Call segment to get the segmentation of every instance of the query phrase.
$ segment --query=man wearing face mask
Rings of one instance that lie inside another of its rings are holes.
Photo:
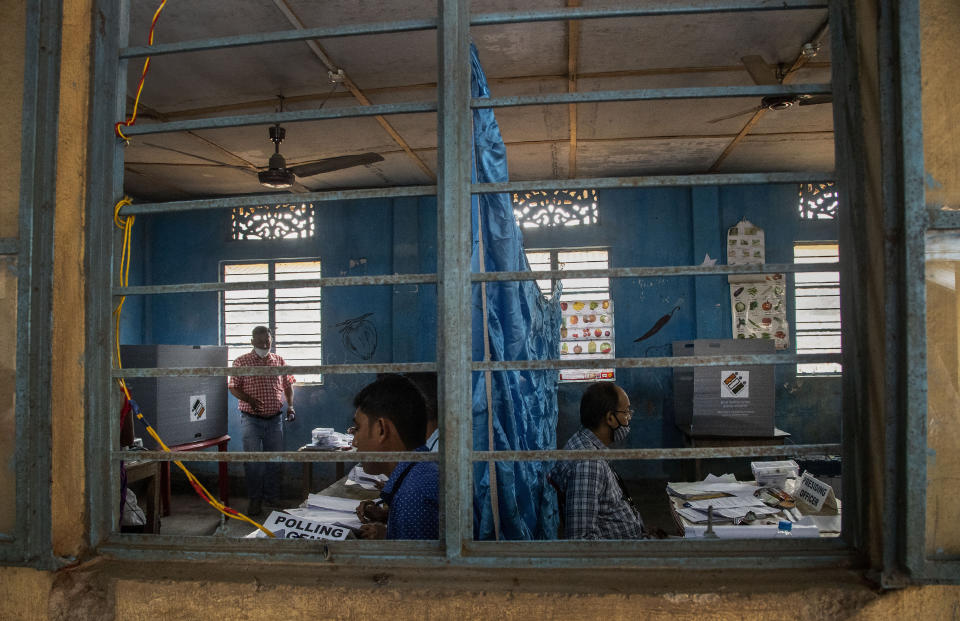
[[[242,439],[243,450],[252,452],[266,451],[283,451],[283,428],[284,418],[281,414],[284,397],[287,404],[286,422],[295,420],[295,409],[293,403],[295,378],[291,375],[271,375],[267,376],[231,376],[228,385],[230,391],[239,401],[238,405],[241,415]],[[247,516],[256,516],[262,512],[262,503],[276,507],[280,499],[281,463],[246,462],[244,466],[246,486],[249,500]],[[236,358],[233,365],[237,367],[266,366],[286,366],[284,359],[271,351],[272,340],[270,330],[262,325],[253,329],[251,343],[254,350]]]
[[[564,537],[571,539],[631,539],[648,537],[642,519],[633,505],[622,480],[605,459],[559,462],[549,476],[565,495],[564,522]],[[563,447],[567,450],[607,450],[612,443],[624,441],[629,432],[629,425],[633,414],[629,399],[624,390],[610,382],[599,382],[589,385],[581,399],[580,416],[582,427]]]

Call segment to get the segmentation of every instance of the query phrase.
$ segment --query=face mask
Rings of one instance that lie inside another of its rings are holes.
[[[621,425],[613,431],[613,441],[617,443],[621,442],[626,439],[630,432],[630,425]]]
[[[267,357],[269,353],[269,349],[265,349],[254,347],[254,350],[257,355],[261,357]]]

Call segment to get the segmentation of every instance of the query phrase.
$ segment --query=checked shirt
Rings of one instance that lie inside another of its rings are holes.
[[[564,537],[571,539],[631,539],[642,538],[645,534],[642,520],[625,497],[616,474],[604,459],[560,462],[550,475],[565,492]],[[582,427],[563,447],[567,450],[608,450],[592,431]]]
[[[252,407],[244,401],[239,401],[238,407],[241,412],[254,416],[266,418],[276,414],[282,410],[285,389],[296,382],[293,375],[280,375],[278,376],[231,376],[229,380],[229,387],[238,388],[249,396],[259,399],[263,402],[263,412],[254,413]],[[264,359],[252,351],[236,358],[232,366],[236,367],[259,366],[287,366],[282,357],[271,352]]]

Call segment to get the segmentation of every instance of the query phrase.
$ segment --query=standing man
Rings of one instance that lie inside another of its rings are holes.
[[[642,519],[633,504],[621,478],[604,459],[559,462],[551,473],[551,478],[565,494],[564,524],[564,537],[572,539],[631,539],[647,537]],[[589,385],[581,399],[580,416],[582,427],[564,446],[564,450],[607,450],[610,445],[626,438],[633,412],[626,392],[611,382],[600,382]]]
[[[230,376],[229,391],[238,399],[241,418],[243,450],[248,452],[261,451],[283,451],[283,426],[282,407],[284,397],[287,403],[286,422],[295,420],[295,409],[293,403],[295,378],[291,375],[270,376]],[[276,505],[280,501],[281,463],[246,462],[244,468],[249,502],[247,516],[255,516],[261,513],[263,504]],[[258,325],[252,332],[252,351],[238,357],[234,362],[235,367],[269,366],[276,367],[287,365],[283,358],[271,352],[272,338],[269,328]]]
[[[385,375],[361,390],[354,399],[353,445],[360,451],[390,452],[395,451],[427,451],[424,441],[427,422],[427,405],[421,390],[407,378],[397,375]],[[364,471],[371,474],[385,474],[389,477],[380,494],[386,508],[373,519],[386,519],[386,524],[376,521],[364,524],[361,530],[361,538],[412,539],[439,539],[438,468],[436,462],[368,462],[362,464]],[[360,504],[358,513],[364,521],[371,518],[368,513],[366,518]]]

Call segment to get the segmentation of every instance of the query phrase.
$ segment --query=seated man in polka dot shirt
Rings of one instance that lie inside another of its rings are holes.
[[[422,392],[407,378],[397,375],[389,375],[380,378],[360,391],[354,399],[353,445],[360,451],[427,451],[424,441],[427,420],[427,406]],[[437,539],[439,534],[438,470],[436,462],[367,462],[362,464],[364,471],[370,474],[388,474],[389,478],[381,492],[381,497],[388,508],[386,524],[376,522],[364,525],[361,529],[361,538],[412,539]]]

